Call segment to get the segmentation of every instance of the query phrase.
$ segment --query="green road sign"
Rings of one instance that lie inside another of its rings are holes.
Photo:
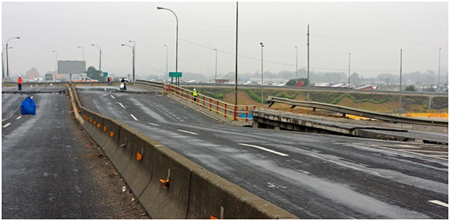
[[[108,77],[108,72],[103,72],[103,77]]]
[[[169,72],[169,77],[182,77],[182,72]]]

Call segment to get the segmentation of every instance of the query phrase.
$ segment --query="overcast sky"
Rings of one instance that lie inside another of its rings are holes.
[[[132,73],[132,49],[120,45],[136,43],[136,75],[164,75],[166,70],[166,44],[168,48],[169,71],[175,71],[176,19],[170,11],[156,9],[160,6],[173,10],[178,17],[179,33],[178,71],[196,73],[213,77],[215,70],[216,48],[218,52],[218,75],[222,76],[235,70],[236,2],[138,2],[132,3],[110,2],[2,2],[2,50],[10,37],[21,37],[9,41],[9,63],[11,76],[23,75],[34,66],[42,76],[47,72],[55,70],[56,51],[58,60],[83,60],[83,54],[88,66],[99,67],[99,48],[90,45],[96,43],[102,50],[101,69],[119,77]],[[403,50],[403,73],[432,70],[438,73],[439,51],[441,47],[441,74],[447,74],[448,60],[448,2],[402,3],[364,2],[341,3],[337,2],[321,3],[293,2],[239,2],[239,26],[238,73],[253,73],[261,71],[261,41],[264,45],[264,71],[275,73],[282,71],[296,71],[296,45],[298,49],[298,69],[307,67],[307,25],[310,31],[310,70],[316,72],[349,72],[349,53],[351,53],[351,71],[368,78],[383,73],[400,74],[400,49]]]

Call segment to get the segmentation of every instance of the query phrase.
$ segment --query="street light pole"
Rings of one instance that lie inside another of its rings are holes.
[[[215,83],[215,87],[217,87],[217,51],[219,50],[215,49],[214,49],[216,53],[215,66],[215,80],[214,78]]]
[[[167,83],[168,81],[168,46],[167,45],[163,45],[166,47],[166,79],[165,77]]]
[[[441,53],[441,48],[439,48],[439,56],[438,71],[438,89],[439,91],[440,79],[440,67]]]
[[[400,82],[399,97],[399,114],[400,116],[402,112],[401,111],[401,103],[402,87],[402,49],[400,49]]]
[[[310,84],[309,67],[309,25],[308,23],[307,30],[307,84],[308,82],[307,90],[307,99],[308,103],[310,101],[309,97],[310,93]]]
[[[176,14],[176,13],[169,9],[162,7],[157,7],[158,10],[167,10],[171,12],[175,15],[176,21],[176,72],[178,72],[178,18]],[[177,86],[179,86],[179,79],[177,76]]]
[[[99,71],[101,71],[101,49],[98,45],[92,44],[91,45],[91,46],[95,46],[99,48]]]
[[[2,51],[2,81],[5,77],[5,60],[4,53],[6,49],[5,47]],[[9,47],[9,49],[12,49],[12,47]]]
[[[132,69],[133,79],[133,86],[135,83],[135,79],[136,81],[135,76],[135,48],[136,42],[132,40],[129,40],[129,42],[133,42],[134,44],[132,48],[133,57],[132,66],[133,66],[132,68],[133,70]]]
[[[9,64],[8,49],[8,45],[10,40],[13,39],[20,39],[20,37],[13,37],[9,39],[8,40],[6,44],[6,65],[7,77],[9,81],[10,76],[9,75]]]
[[[297,75],[298,69],[297,64],[298,66],[298,48],[299,47],[295,46],[296,52],[296,66],[295,75],[296,73],[295,78],[295,86],[297,86],[298,82],[297,78],[298,79]]]
[[[56,80],[57,66],[57,51],[53,51],[51,52],[55,52],[55,69],[54,78],[52,79]],[[72,80],[71,78],[70,81]],[[71,77],[71,74],[70,75]]]
[[[121,44],[121,46],[126,46],[131,48],[132,50],[133,51],[134,51],[132,46],[130,45],[125,44]],[[134,71],[134,67],[132,68],[133,70]],[[133,74],[133,79],[134,77],[134,73]],[[134,59],[133,60],[134,62]],[[134,63],[133,64],[134,66]],[[134,82],[134,81],[133,80],[133,82]]]
[[[347,89],[348,87],[348,91],[349,93],[350,83],[350,72],[351,74],[350,69],[350,65],[351,57],[351,53],[349,53],[349,69],[348,80],[348,84]]]
[[[260,43],[261,47],[261,106],[262,104],[261,108],[263,108],[263,49],[264,45],[261,41]]]

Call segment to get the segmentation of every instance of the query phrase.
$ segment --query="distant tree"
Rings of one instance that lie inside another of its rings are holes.
[[[99,75],[103,72],[98,70],[97,70],[92,66],[90,66],[86,72],[87,76],[88,77],[92,79],[98,80],[100,82],[105,81],[104,77],[102,77]]]
[[[290,79],[286,84],[286,86],[295,86],[295,84],[296,80],[294,79]],[[298,78],[297,80],[298,82],[301,81],[303,82],[303,86],[306,86],[307,84],[307,78]]]
[[[413,85],[409,85],[405,87],[405,91],[415,91],[415,86]]]

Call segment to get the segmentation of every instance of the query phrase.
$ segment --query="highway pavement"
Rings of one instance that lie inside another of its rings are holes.
[[[101,150],[83,130],[74,117],[68,94],[60,93],[68,88],[46,88],[23,88],[27,91],[41,91],[33,94],[19,93],[2,93],[2,219],[57,219],[61,218],[76,219],[131,219],[148,218],[143,208],[133,200],[133,195],[127,191],[121,191],[125,184]],[[28,96],[32,96],[37,106],[36,115],[20,115],[20,103]],[[5,91],[13,91],[13,88],[1,88]]]
[[[251,128],[226,125],[161,94],[115,93],[99,90],[90,90],[83,88],[79,93],[80,100],[86,108],[123,122],[138,130],[218,175],[301,218],[364,219],[426,219],[431,218],[448,219],[448,160],[431,158],[411,153],[414,149],[433,148],[448,149],[448,146],[431,144],[409,143],[338,136]]]

